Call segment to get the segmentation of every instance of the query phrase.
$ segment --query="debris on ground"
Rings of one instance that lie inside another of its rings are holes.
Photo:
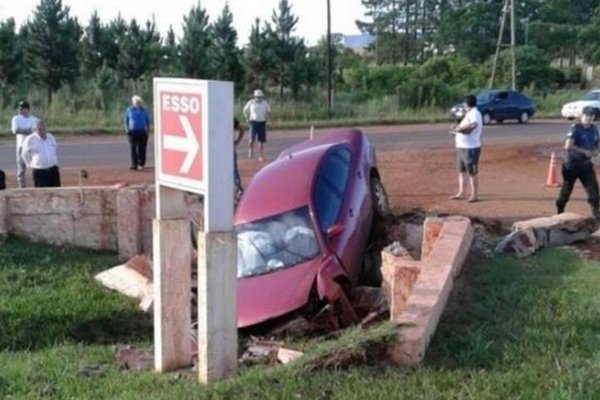
[[[494,250],[497,253],[505,253],[514,254],[518,257],[524,257],[532,254],[540,248],[563,246],[588,239],[598,230],[599,222],[591,217],[584,217],[578,214],[570,213],[565,213],[548,217],[538,218],[514,223],[512,227],[512,232],[503,238]]]
[[[91,378],[97,377],[101,377],[105,375],[105,371],[103,367],[101,366],[88,366],[90,367],[85,367],[79,370],[78,374],[80,378],[90,379]]]
[[[118,346],[116,350],[115,357],[117,365],[122,369],[138,371],[150,370],[154,364],[154,359],[152,349],[137,349],[130,346]]]
[[[152,265],[150,259],[145,256],[137,255],[129,260],[125,263],[111,268],[96,275],[95,279],[104,286],[132,298],[140,300],[139,308],[146,312],[150,310],[153,300],[152,269]]]
[[[280,363],[285,364],[291,363],[292,362],[303,356],[303,353],[298,351],[293,350],[282,347],[278,349],[277,355],[277,359]]]

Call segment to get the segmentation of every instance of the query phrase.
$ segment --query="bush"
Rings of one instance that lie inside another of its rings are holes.
[[[414,71],[414,67],[409,67],[393,65],[364,65],[351,68],[345,71],[344,82],[347,90],[361,90],[367,92],[373,96],[378,96],[395,94],[400,87],[409,80]]]

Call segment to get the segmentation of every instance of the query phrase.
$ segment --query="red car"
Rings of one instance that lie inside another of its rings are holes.
[[[374,215],[384,216],[389,210],[388,199],[376,167],[375,153],[366,136],[357,129],[346,129],[302,142],[282,152],[278,158],[257,173],[248,186],[237,208],[235,223],[238,236],[238,327],[247,327],[283,315],[307,305],[313,295],[326,302],[335,302],[340,296],[340,291],[354,286],[358,278]]]

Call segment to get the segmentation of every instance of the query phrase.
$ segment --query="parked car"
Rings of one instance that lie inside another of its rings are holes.
[[[354,287],[362,272],[362,259],[368,240],[372,221],[378,216],[383,218],[389,211],[388,199],[377,169],[374,149],[361,131],[354,129],[346,129],[302,142],[282,152],[278,158],[256,173],[242,196],[235,215],[235,224],[238,237],[238,328],[246,327],[284,315],[314,302],[336,302],[340,296],[340,291]]]
[[[581,117],[582,112],[584,107],[591,106],[597,110],[600,110],[600,90],[593,90],[588,92],[577,101],[571,102],[564,104],[561,111],[561,115],[565,118],[570,120]],[[596,116],[598,118],[598,111]]]
[[[536,106],[533,100],[518,91],[508,90],[485,90],[477,93],[477,107],[482,115],[483,123],[487,125],[493,120],[500,122],[510,119],[515,119],[520,123],[527,123],[531,117],[535,114]],[[465,111],[462,102],[452,107],[450,111],[450,117],[458,121],[464,117]]]

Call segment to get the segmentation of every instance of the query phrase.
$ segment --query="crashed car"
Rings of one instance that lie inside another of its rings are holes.
[[[285,150],[272,162],[259,171],[250,182],[237,208],[235,222],[238,239],[237,275],[238,279],[238,327],[243,328],[284,315],[308,305],[312,301],[331,303],[338,301],[343,291],[354,288],[362,272],[363,255],[369,239],[372,221],[389,213],[389,203],[376,166],[375,151],[361,130],[347,129],[310,139]]]

